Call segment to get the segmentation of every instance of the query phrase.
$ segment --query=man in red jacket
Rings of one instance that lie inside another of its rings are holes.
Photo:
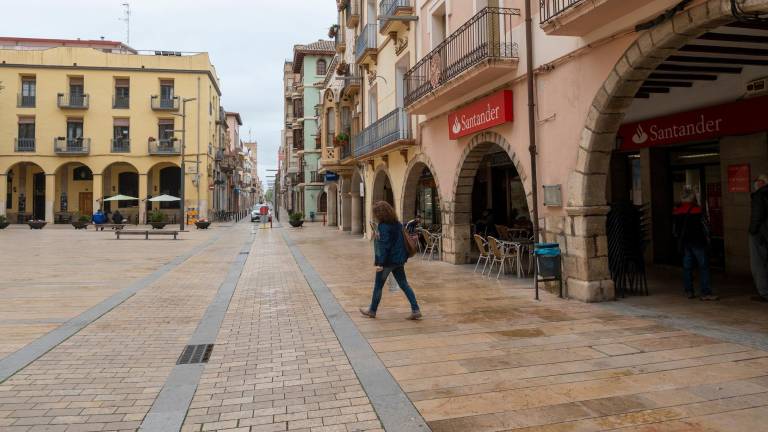
[[[755,191],[751,196],[751,216],[749,229],[750,261],[752,273],[759,296],[752,297],[757,301],[768,302],[768,176],[764,175],[760,175],[755,179],[754,186]]]
[[[693,283],[693,274],[694,264],[698,265],[700,277],[701,293],[701,300],[709,301],[718,300],[718,297],[712,294],[710,283],[709,260],[708,251],[710,239],[707,223],[702,209],[698,204],[695,196],[691,188],[686,188],[683,192],[681,204],[673,210],[674,226],[674,233],[677,240],[678,250],[683,256],[684,282],[685,292],[689,299],[696,298]]]

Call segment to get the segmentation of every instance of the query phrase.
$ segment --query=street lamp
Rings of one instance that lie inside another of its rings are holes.
[[[180,223],[180,231],[185,231],[185,155],[186,133],[186,103],[197,100],[194,98],[182,98],[182,113],[179,115],[182,119],[182,127],[181,131],[182,136],[181,151],[181,171],[180,178],[181,176],[180,191],[180,208],[181,212]]]

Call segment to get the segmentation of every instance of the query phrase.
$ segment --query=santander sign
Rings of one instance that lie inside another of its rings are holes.
[[[503,90],[486,97],[485,97],[448,114],[449,138],[453,140],[505,123],[513,121],[513,111],[512,100],[513,94],[511,90]]]
[[[623,125],[619,130],[620,150],[635,150],[650,147],[709,140],[729,135],[740,135],[754,133],[767,130],[768,126],[762,117],[768,107],[768,95],[739,101],[726,104]]]

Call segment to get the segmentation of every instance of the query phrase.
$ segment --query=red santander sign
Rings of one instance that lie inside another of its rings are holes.
[[[462,108],[448,114],[449,137],[451,141],[504,123],[513,121],[513,92],[510,90],[503,90],[476,101]]]
[[[741,135],[760,132],[768,129],[765,119],[765,113],[768,106],[768,95],[725,104],[648,120],[622,125],[617,135],[620,141],[620,150],[638,150],[643,148],[691,142],[708,140],[730,135]]]

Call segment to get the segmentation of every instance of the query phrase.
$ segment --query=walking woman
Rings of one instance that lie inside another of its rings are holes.
[[[380,201],[373,204],[373,216],[378,223],[378,235],[375,241],[375,258],[376,274],[371,304],[369,308],[360,308],[361,314],[369,318],[375,318],[382,294],[383,287],[390,273],[392,274],[408,299],[412,311],[408,319],[419,320],[422,316],[414,293],[407,281],[404,266],[408,258],[408,254],[403,233],[403,225],[399,222],[392,206],[386,202]]]

